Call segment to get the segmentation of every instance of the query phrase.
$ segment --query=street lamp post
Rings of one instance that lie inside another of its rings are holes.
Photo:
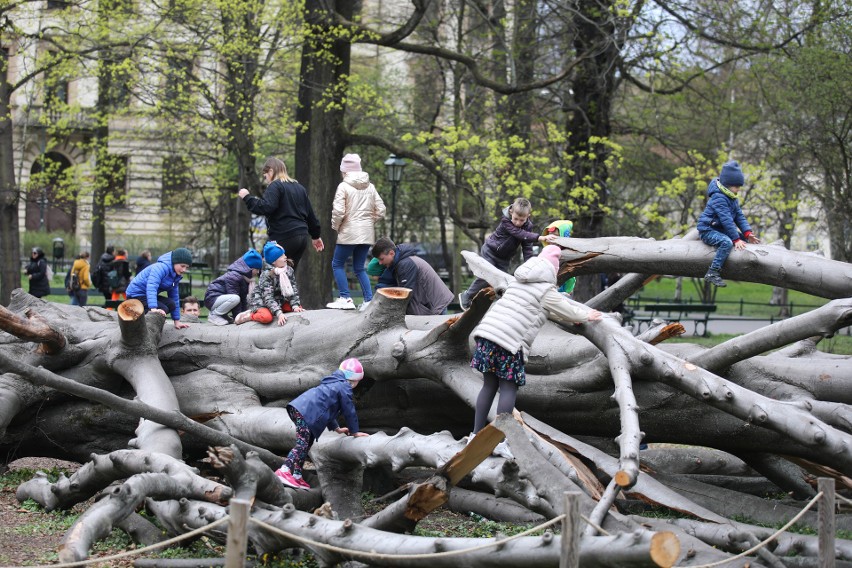
[[[392,153],[384,163],[387,169],[387,179],[391,184],[392,193],[391,208],[391,224],[390,239],[396,243],[395,225],[396,211],[396,198],[399,185],[402,178],[403,170],[407,164],[405,160],[393,154]]]

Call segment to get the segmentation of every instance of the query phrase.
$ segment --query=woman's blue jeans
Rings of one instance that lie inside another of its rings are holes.
[[[727,235],[712,229],[700,232],[700,238],[705,244],[718,248],[715,257],[711,264],[709,269],[718,272],[720,272],[733,247],[733,241]]]
[[[345,266],[347,260],[351,255],[353,258],[353,269],[362,289],[364,302],[368,302],[372,300],[372,294],[371,283],[365,268],[366,259],[371,246],[368,244],[348,245],[344,244],[337,244],[335,248],[332,263],[333,273],[340,297],[347,298],[351,298],[346,275]]]

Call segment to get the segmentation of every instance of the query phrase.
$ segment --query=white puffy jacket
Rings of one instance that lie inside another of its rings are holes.
[[[338,186],[335,195],[333,203],[331,223],[332,228],[338,232],[337,244],[373,244],[375,240],[375,222],[384,217],[386,208],[379,194],[369,180],[369,175],[365,172],[348,172]]]
[[[473,336],[490,340],[513,354],[523,349],[524,361],[528,358],[532,344],[540,329],[548,318],[567,323],[587,321],[588,311],[574,306],[556,290],[556,271],[549,261],[540,257],[533,257],[520,266],[514,273],[516,280],[509,284],[502,297],[493,304],[473,332]]]

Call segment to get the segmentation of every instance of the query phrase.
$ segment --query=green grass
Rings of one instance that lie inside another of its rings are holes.
[[[772,287],[767,285],[727,280],[728,287],[716,289],[716,298],[717,310],[714,315],[739,316],[768,319],[778,317],[780,308],[769,304],[772,294]],[[633,296],[641,298],[640,305],[648,302],[669,301],[675,298],[676,278],[658,277],[640,290]],[[829,301],[824,298],[789,290],[788,302],[793,306],[792,315],[798,315],[823,305]],[[682,301],[698,303],[702,303],[702,297],[696,286],[696,282],[703,284],[703,280],[684,278],[682,289]]]

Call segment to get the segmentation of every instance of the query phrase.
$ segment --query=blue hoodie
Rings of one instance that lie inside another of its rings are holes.
[[[330,376],[324,377],[318,386],[310,389],[303,393],[289,404],[301,413],[314,438],[318,439],[325,429],[333,430],[339,427],[337,417],[342,413],[346,420],[347,426],[351,434],[359,433],[359,424],[353,399],[353,389],[342,370],[336,370]]]
[[[127,298],[146,298],[148,309],[155,309],[157,305],[157,297],[160,292],[167,292],[169,298],[173,300],[175,307],[171,314],[172,320],[180,321],[180,310],[179,283],[182,278],[174,270],[172,262],[172,252],[170,251],[158,257],[156,262],[143,269],[128,285],[126,292]]]

